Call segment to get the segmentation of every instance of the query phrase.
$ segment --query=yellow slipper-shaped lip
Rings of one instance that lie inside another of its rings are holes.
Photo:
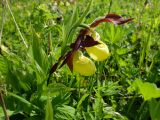
[[[103,61],[108,58],[110,54],[109,51],[108,46],[100,40],[100,37],[98,33],[96,32],[92,35],[94,39],[100,43],[100,44],[90,47],[85,47],[85,48],[87,52],[90,56],[90,57],[96,61]]]
[[[83,55],[81,51],[77,51],[74,55],[73,60],[73,71],[74,71],[84,76],[89,76],[93,75],[96,71],[96,67],[93,61]]]
[[[85,48],[87,52],[90,56],[90,57],[96,61],[103,61],[109,57],[109,51],[108,46],[101,41],[97,41],[101,43],[101,44],[96,45],[92,47],[87,47]]]

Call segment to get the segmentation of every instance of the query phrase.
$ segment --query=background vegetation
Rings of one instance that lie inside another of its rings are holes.
[[[159,8],[160,4],[160,0],[93,0],[91,7],[88,0],[77,0],[77,3],[70,3],[64,0],[58,3],[50,0],[7,0],[1,0],[1,6],[0,11],[1,15],[0,20],[1,31],[0,38],[0,86],[1,104],[4,109],[4,102],[10,119],[11,120],[74,120],[103,120],[107,119],[116,120],[160,120],[160,87],[160,60],[160,12]],[[90,77],[83,77],[78,74],[70,72],[69,68],[65,66],[55,72],[51,77],[49,85],[47,87],[47,80],[51,66],[56,63],[58,59],[64,52],[69,50],[70,43],[74,42],[78,33],[81,28],[77,27],[71,30],[75,23],[79,26],[83,24],[89,24],[98,17],[106,15],[108,13],[115,13],[127,18],[134,18],[133,22],[126,25],[116,26],[111,23],[103,23],[95,29],[101,35],[101,40],[107,44],[112,55],[105,61],[96,63],[97,70],[96,74]],[[0,111],[0,119],[5,119],[4,111],[1,106]]]

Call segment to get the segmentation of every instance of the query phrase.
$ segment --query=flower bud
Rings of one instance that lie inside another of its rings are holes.
[[[74,55],[73,60],[73,71],[74,71],[82,75],[86,76],[90,76],[94,74],[96,70],[96,67],[93,61],[83,55],[81,51],[77,51]]]
[[[98,33],[96,32],[92,34],[92,36],[94,39],[95,40],[99,42],[100,44],[90,47],[85,47],[85,48],[87,52],[90,56],[90,57],[96,61],[102,61],[108,58],[110,54],[109,51],[108,46],[100,40],[100,37]]]

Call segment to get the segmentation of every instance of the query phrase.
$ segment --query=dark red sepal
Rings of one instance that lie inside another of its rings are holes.
[[[55,72],[57,68],[59,63],[58,62],[56,63],[51,67],[50,71],[50,75]]]
[[[73,51],[71,51],[66,54],[68,55],[65,55],[65,58],[59,68],[63,67],[67,62],[67,61],[71,55],[72,53],[71,52]]]
[[[105,19],[107,19],[111,22],[118,25],[124,24],[133,20],[133,18],[125,19],[123,17],[116,14],[110,14],[106,15]]]
[[[69,68],[72,73],[73,71],[73,59],[75,52],[76,51],[72,51],[72,52],[69,56],[66,61]]]
[[[99,42],[94,40],[93,37],[92,37],[88,35],[86,35],[86,37],[84,41],[83,40],[81,44],[83,48],[84,47],[90,47],[100,44]]]
[[[73,48],[73,51],[76,51],[80,48],[82,40],[84,39],[84,36],[80,35],[78,36]]]
[[[97,27],[100,23],[105,22],[111,22],[117,25],[119,25],[124,24],[133,20],[133,18],[125,19],[123,17],[116,14],[108,14],[104,17],[96,20],[89,26],[92,28]]]

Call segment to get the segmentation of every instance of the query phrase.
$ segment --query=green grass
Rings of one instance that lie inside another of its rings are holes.
[[[7,113],[11,120],[65,120],[151,120],[160,120],[159,110],[160,111],[160,44],[160,10],[159,12],[160,0],[94,0],[91,6],[88,0],[78,0],[77,4],[70,4],[62,1],[59,5],[55,6],[53,1],[45,0],[20,0],[8,0],[9,5],[4,1],[4,7],[1,0],[0,15],[0,28],[2,35],[0,39],[1,54],[0,55],[0,92],[4,95],[0,96],[0,101],[4,98],[4,103],[0,102],[2,105],[6,104]],[[110,57],[106,60],[102,62],[95,62],[97,70],[93,76],[85,77],[70,71],[67,65],[57,70],[51,75],[49,84],[47,87],[47,80],[49,76],[49,72],[53,64],[57,62],[60,56],[65,54],[70,50],[69,45],[75,41],[80,29],[86,25],[91,24],[95,19],[108,14],[108,12],[117,14],[127,18],[135,18],[132,22],[122,25],[117,26],[111,23],[103,23],[95,29],[101,35],[101,40],[107,44],[111,53]],[[0,107],[0,119],[5,119],[4,110]]]

